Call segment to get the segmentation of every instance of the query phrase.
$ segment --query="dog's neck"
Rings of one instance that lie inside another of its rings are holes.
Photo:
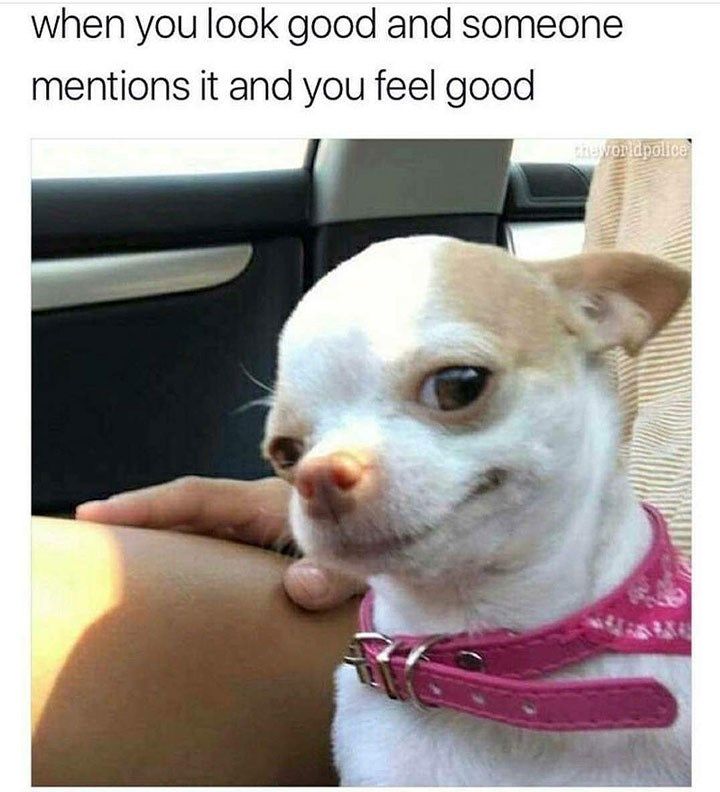
[[[524,631],[560,619],[598,599],[623,581],[642,558],[651,544],[652,532],[646,516],[617,462],[617,448],[607,422],[609,409],[614,416],[614,407],[600,388],[590,418],[596,425],[578,453],[574,471],[567,481],[548,486],[545,492],[516,508],[507,510],[503,517],[519,536],[538,534],[537,527],[547,526],[546,536],[525,563],[505,567],[474,564],[471,552],[459,563],[430,578],[381,574],[369,580],[375,592],[375,626],[380,632],[422,634],[504,628]]]

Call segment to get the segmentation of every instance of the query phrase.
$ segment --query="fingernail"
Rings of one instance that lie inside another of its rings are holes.
[[[327,574],[317,567],[305,566],[301,566],[296,569],[296,578],[299,585],[307,595],[308,599],[320,601],[324,600],[329,594],[330,589]]]
[[[96,521],[100,521],[107,516],[106,514],[106,510],[102,501],[95,500],[80,504],[76,507],[74,516],[76,520]]]

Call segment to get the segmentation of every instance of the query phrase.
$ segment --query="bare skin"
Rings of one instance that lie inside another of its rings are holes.
[[[268,478],[250,482],[221,479],[187,477],[163,484],[115,495],[105,500],[88,502],[77,506],[75,519],[111,525],[180,531],[224,539],[262,547],[276,546],[288,537],[287,512],[291,489],[290,485],[278,478]],[[316,564],[309,559],[302,559],[286,567],[283,577],[285,591],[295,603],[308,610],[324,610],[338,606],[363,590],[363,583]]]
[[[42,785],[328,785],[336,783],[331,761],[329,728],[332,711],[332,673],[356,624],[357,601],[350,598],[362,585],[314,565],[259,548],[276,546],[287,538],[287,510],[291,487],[279,479],[245,482],[188,478],[78,506],[75,520],[33,519],[32,723],[33,727],[33,782]],[[325,612],[303,613],[291,600],[308,610]]]
[[[357,599],[323,612],[310,613],[295,606],[283,591],[282,576],[291,559],[250,545],[172,531],[164,532],[70,520],[34,518],[32,525],[32,772],[34,785],[69,786],[238,786],[328,786],[336,783],[331,761],[332,674],[356,626]]]

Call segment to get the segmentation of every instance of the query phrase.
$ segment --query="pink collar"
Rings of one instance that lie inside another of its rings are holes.
[[[373,594],[369,591],[361,603],[359,630],[344,660],[355,667],[361,682],[384,690],[390,698],[413,701],[418,707],[445,707],[503,723],[536,730],[564,731],[627,728],[667,727],[674,722],[678,704],[669,690],[653,678],[613,678],[566,680],[538,680],[547,674],[604,653],[631,653],[691,655],[691,569],[671,543],[664,517],[653,506],[643,504],[653,529],[653,542],[644,559],[622,584],[605,597],[562,620],[522,634],[505,629],[482,634],[401,635],[387,636],[373,631]]]

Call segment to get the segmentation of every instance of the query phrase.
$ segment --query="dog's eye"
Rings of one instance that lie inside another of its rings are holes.
[[[427,377],[422,386],[420,394],[420,401],[426,406],[444,411],[457,410],[474,402],[482,393],[492,373],[487,369],[482,367],[459,366],[445,368]]]
[[[293,467],[301,458],[304,450],[302,442],[294,438],[288,437],[281,436],[273,438],[268,447],[268,455],[275,466],[281,470],[287,470]]]

